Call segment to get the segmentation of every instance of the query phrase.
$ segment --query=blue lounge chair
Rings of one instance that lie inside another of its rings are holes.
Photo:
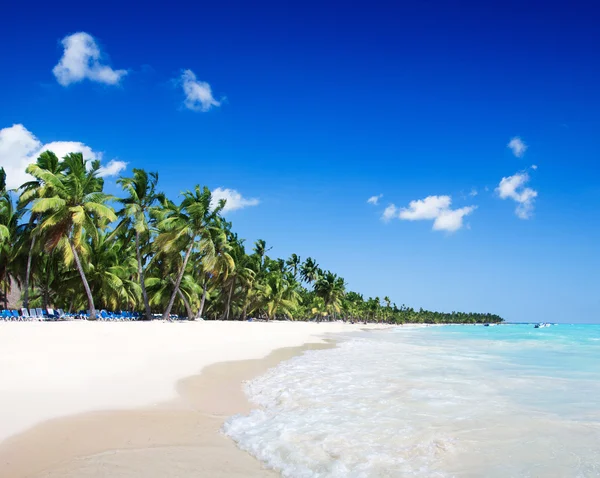
[[[11,320],[19,321],[22,320],[17,310],[14,309],[10,311],[12,318]]]
[[[29,311],[29,315],[31,320],[38,320],[39,318],[38,316],[35,308],[30,308]]]
[[[46,310],[48,319],[53,320],[58,320],[60,317],[57,311],[56,311],[52,308],[47,308]]]

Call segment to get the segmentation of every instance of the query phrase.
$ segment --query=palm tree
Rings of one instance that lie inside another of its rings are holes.
[[[260,293],[263,299],[263,307],[269,320],[275,319],[277,315],[292,316],[292,309],[298,304],[299,295],[295,286],[297,283],[290,283],[279,273],[274,272],[267,275],[265,283],[260,286]]]
[[[319,269],[318,265],[312,257],[308,257],[302,265],[300,269],[300,274],[303,280],[309,284],[314,282],[318,279],[319,275]]]
[[[239,285],[241,288],[248,287],[255,278],[254,271],[247,267],[249,261],[243,243],[244,241],[239,239],[235,233],[229,232],[229,242],[231,246],[230,254],[233,260],[234,268],[229,271],[228,279],[223,284],[227,292],[226,302],[224,310],[223,319],[228,320],[231,314],[233,295]]]
[[[158,173],[148,173],[142,169],[133,169],[133,177],[121,178],[117,181],[129,196],[118,201],[124,206],[122,210],[118,212],[118,216],[124,218],[120,225],[125,227],[132,226],[135,233],[135,245],[137,261],[137,273],[145,309],[145,316],[146,320],[152,320],[152,314],[145,284],[144,271],[144,267],[141,248],[141,235],[147,236],[149,233],[148,216],[151,209],[161,196],[155,191],[158,180]]]
[[[0,283],[4,301],[4,309],[8,308],[8,294],[11,286],[12,280],[11,268],[15,265],[15,255],[16,251],[13,246],[17,237],[17,233],[19,225],[19,220],[21,216],[20,212],[15,209],[10,193],[5,190],[5,173],[3,168],[0,168]]]
[[[135,279],[137,264],[133,244],[126,242],[122,239],[114,239],[103,231],[100,231],[97,236],[88,246],[86,276],[95,299],[99,303],[101,308],[115,310],[122,308],[132,309],[138,304],[141,294],[141,288]]]
[[[200,252],[196,253],[197,257],[192,261],[197,264],[194,268],[199,274],[198,280],[202,285],[202,294],[197,317],[201,319],[204,310],[208,289],[209,283],[212,279],[215,284],[219,281],[223,282],[227,280],[230,274],[235,268],[234,258],[232,256],[232,247],[227,238],[226,230],[223,227],[222,221],[218,221],[215,225],[208,227],[200,245]]]
[[[103,193],[103,179],[98,176],[100,161],[92,161],[88,170],[88,161],[84,160],[81,153],[71,153],[63,158],[63,171],[54,172],[34,164],[28,166],[26,171],[43,184],[31,208],[32,213],[42,215],[35,234],[41,234],[46,240],[45,247],[47,251],[58,250],[62,252],[65,264],[69,264],[74,260],[87,296],[91,320],[96,320],[96,311],[92,294],[81,261],[79,253],[84,250],[84,232],[93,240],[98,236],[99,230],[103,229],[111,222],[116,220],[116,216],[112,208],[105,204],[111,197]]]
[[[85,303],[79,299],[82,297],[81,280],[76,270],[67,269],[58,254],[54,253],[41,253],[37,250],[33,261],[34,265],[31,270],[31,281],[37,285],[32,291],[32,295],[29,300],[29,306],[46,308],[51,304],[66,303],[67,297],[73,300],[77,298],[78,302]]]
[[[387,296],[385,296],[384,299],[383,299],[386,305],[386,307],[384,311],[384,321],[387,320],[387,315],[390,310],[391,304],[391,299]]]
[[[28,238],[28,254],[24,282],[24,286],[23,307],[29,308],[29,302],[30,282],[32,262],[36,244],[37,237],[34,233],[38,218],[38,215],[32,213],[26,228]],[[41,189],[44,184],[38,180],[34,180],[25,183],[20,187],[21,191],[18,204],[19,209],[24,210],[40,195]],[[38,167],[56,174],[59,172],[62,165],[57,156],[52,151],[44,151],[39,156],[36,163]],[[47,190],[52,186],[48,185]]]
[[[197,241],[203,237],[209,224],[215,221],[225,204],[225,200],[221,200],[215,208],[211,208],[211,191],[206,187],[195,186],[194,191],[187,191],[183,193],[184,198],[180,206],[176,207],[171,206],[163,212],[159,212],[160,220],[158,225],[160,233],[155,242],[157,248],[165,252],[185,250],[183,262],[176,280],[171,297],[163,315],[163,320],[168,320],[192,251]]]
[[[331,315],[333,312],[333,315],[340,312],[341,308],[341,301],[345,293],[345,283],[344,279],[329,271],[319,278],[315,284],[315,294],[323,299],[325,304],[325,310]]]
[[[297,254],[293,253],[286,262],[286,265],[289,267],[292,274],[295,280],[297,280],[297,275],[301,264],[301,260],[299,256]]]
[[[262,270],[264,262],[264,258],[266,257],[266,252],[268,252],[271,248],[267,249],[266,242],[265,240],[260,239],[255,242],[254,253],[259,259],[260,270]]]

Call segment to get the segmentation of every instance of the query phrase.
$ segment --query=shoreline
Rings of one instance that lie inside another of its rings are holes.
[[[0,442],[0,475],[7,478],[44,477],[96,477],[100,476],[149,477],[176,476],[181,477],[280,477],[277,472],[263,468],[262,464],[248,453],[238,448],[234,441],[220,432],[223,424],[231,415],[248,413],[254,408],[243,391],[242,384],[264,373],[281,362],[308,351],[335,347],[336,341],[328,340],[320,343],[307,343],[299,347],[289,347],[277,349],[264,358],[218,363],[207,366],[200,373],[181,380],[176,384],[178,398],[152,406],[129,410],[97,411],[52,419]]]

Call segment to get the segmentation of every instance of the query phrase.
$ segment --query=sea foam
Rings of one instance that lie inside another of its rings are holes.
[[[568,345],[568,341],[550,340],[542,348],[539,338],[524,332],[524,337],[506,336],[507,325],[494,331],[418,330],[379,333],[343,341],[335,349],[312,351],[283,363],[246,385],[247,395],[258,407],[247,416],[232,416],[224,426],[224,432],[236,441],[239,446],[285,477],[336,477],[563,476],[598,476],[600,459],[596,446],[600,439],[600,424],[597,419],[599,383],[600,371],[584,367],[581,374],[566,374],[563,368],[550,366]],[[578,390],[585,391],[588,403],[573,400]],[[541,366],[536,366],[527,351],[541,354]]]

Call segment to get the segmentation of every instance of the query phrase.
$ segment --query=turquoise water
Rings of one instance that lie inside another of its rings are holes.
[[[423,328],[398,328],[378,333],[365,333],[348,337],[335,349],[314,351],[281,364],[247,385],[247,394],[261,407],[247,416],[232,417],[223,428],[240,446],[287,477],[504,477],[600,477],[600,325],[561,325],[539,329],[529,325],[427,327]]]

